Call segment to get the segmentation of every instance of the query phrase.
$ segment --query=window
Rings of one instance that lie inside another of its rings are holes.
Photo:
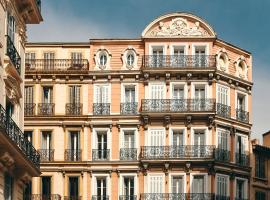
[[[49,198],[50,198],[51,192],[51,177],[45,176],[41,177],[42,192],[41,192],[44,197]]]
[[[229,196],[228,191],[228,182],[229,184],[228,178],[227,176],[219,175],[218,174],[216,178],[217,184],[217,195],[220,196],[225,197]]]
[[[164,177],[161,175],[149,175],[148,189],[148,193],[163,193],[164,187],[163,189],[164,183]]]
[[[242,94],[238,93],[237,96],[237,109],[243,111],[247,110],[246,109],[246,96]]]
[[[72,67],[80,67],[82,63],[82,53],[80,52],[73,52],[72,51],[71,56]]]
[[[28,52],[26,53],[25,54],[25,59],[28,61],[35,60],[36,55],[35,52]]]
[[[229,132],[225,130],[221,129],[217,129],[218,137],[218,145],[217,143],[218,148],[224,150],[228,150],[229,148]]]
[[[24,138],[30,142],[31,144],[32,142],[33,132],[31,131],[24,131]]]
[[[255,199],[258,200],[266,200],[266,193],[265,192],[257,191],[255,193]]]
[[[6,100],[6,114],[11,117],[14,117],[15,109],[15,105],[14,107],[13,103],[11,103],[7,98]]]
[[[120,142],[121,140],[120,147],[120,160],[136,160],[137,158],[137,149],[135,130],[125,129],[121,131],[121,136]]]
[[[26,182],[23,192],[23,200],[31,200],[32,192],[32,182],[28,182],[27,184]]]
[[[94,90],[95,88],[94,95],[94,102],[97,103],[109,103],[109,85],[95,85]]]
[[[24,94],[25,96],[24,95],[25,100],[25,104],[33,104],[33,86],[25,86]]]
[[[174,84],[172,86],[172,98],[175,99],[184,99],[184,85]]]
[[[134,177],[130,177],[126,176],[127,177],[123,177],[123,195],[125,196],[124,200],[125,199],[135,200],[134,196],[135,194],[135,190]]]
[[[54,69],[54,64],[55,54],[52,52],[46,52],[43,54],[44,60],[44,69],[48,70],[50,69]]]
[[[79,131],[70,131],[69,134],[69,154],[68,156],[70,161],[77,161],[81,160],[80,143],[80,135]]]
[[[152,50],[152,61],[151,66],[154,67],[161,67],[163,66],[163,62],[165,61],[163,54],[163,47],[161,46],[155,46],[157,47],[153,47]]]
[[[44,86],[43,88],[42,99],[42,103],[47,104],[49,104],[53,102],[53,88],[48,86]]]
[[[149,146],[154,146],[156,147],[163,146],[166,144],[164,143],[165,137],[165,133],[164,129],[151,129],[149,132]]]
[[[221,50],[217,55],[217,68],[222,71],[228,71],[229,61],[228,55],[227,55],[226,51]]]
[[[125,86],[124,89],[125,94],[124,97],[125,95],[124,102],[127,103],[131,103],[136,102],[136,97],[135,86],[133,85],[129,85],[131,86]]]
[[[204,46],[196,46],[195,49],[195,67],[205,67],[207,63],[206,62],[206,47]]]
[[[195,85],[194,88],[194,94],[195,100],[194,98],[194,103],[193,107],[194,111],[204,111],[206,107],[206,103],[205,100],[206,96],[206,92],[205,85]]]
[[[79,195],[79,178],[77,177],[69,177],[69,195],[70,199],[78,199]]]
[[[124,148],[135,148],[135,131],[133,130],[125,130],[124,133]]]
[[[50,150],[51,148],[51,132],[49,131],[42,131],[42,149]]]
[[[173,146],[180,146],[184,145],[184,135],[183,130],[179,129],[173,129],[172,132],[172,138],[171,142]]]
[[[236,198],[239,199],[245,199],[247,196],[247,194],[246,181],[241,179],[236,179]]]
[[[109,159],[108,142],[108,136],[107,131],[96,131],[96,144],[94,145],[96,148],[97,149],[93,149],[93,160],[105,160]]]
[[[193,156],[198,157],[205,157],[206,155],[206,151],[205,147],[206,143],[206,137],[205,130],[194,130],[194,136],[193,140],[194,139],[193,143],[194,147],[195,147]]]
[[[80,102],[80,91],[81,87],[79,86],[69,86],[69,103],[74,104],[79,104]]]
[[[6,173],[5,172],[4,179],[4,199],[7,200],[12,200],[13,198],[13,177]]]
[[[205,175],[193,175],[192,178],[192,183],[191,190],[192,188],[192,193],[205,193],[206,191],[206,179]]]
[[[228,88],[220,85],[218,86],[217,97],[217,103],[225,105],[229,105],[228,90]]]
[[[135,59],[134,53],[132,52],[128,52],[127,55],[127,66],[133,66]]]
[[[265,168],[266,164],[266,158],[262,155],[255,154],[255,176],[259,178],[264,178],[262,179],[266,178],[266,172]]]
[[[247,146],[248,140],[246,136],[237,134],[236,137],[236,162],[240,162],[239,164],[243,162],[245,162],[246,157],[245,157]]]
[[[106,199],[107,193],[107,178],[105,177],[97,177],[96,180],[96,191],[97,199],[104,200],[102,199]]]
[[[16,24],[15,19],[9,12],[7,15],[7,24],[8,22],[7,27],[8,25],[7,30],[7,34],[12,42],[15,43],[15,38]]]
[[[172,176],[171,179],[171,191],[173,194],[180,193],[184,193],[184,183],[183,176]]]
[[[150,87],[150,99],[164,99],[165,95],[166,97],[165,90],[165,85],[162,83],[158,84],[151,84]]]
[[[173,49],[173,56],[171,58],[171,63],[172,67],[185,67],[186,65],[185,66],[186,61],[185,54],[185,47],[183,46],[174,46]]]

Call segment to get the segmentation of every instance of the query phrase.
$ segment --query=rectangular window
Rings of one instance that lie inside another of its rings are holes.
[[[264,178],[262,179],[266,178],[265,168],[266,164],[266,159],[265,157],[261,155],[255,154],[255,176],[259,178]]]
[[[42,149],[46,150],[50,150],[51,148],[51,132],[49,131],[42,131]]]
[[[173,99],[184,99],[184,85],[179,85],[175,84],[171,87],[173,87],[172,96]]]
[[[43,54],[44,60],[44,69],[50,70],[48,69],[54,69],[54,64],[55,54],[52,52],[46,52]]]
[[[159,67],[163,66],[164,59],[163,52],[163,47],[161,46],[155,46],[157,47],[153,47],[152,52],[152,66],[155,67]]]
[[[79,104],[80,102],[80,91],[81,87],[79,86],[69,86],[69,103],[74,104]]]
[[[13,43],[15,43],[15,38],[16,24],[15,19],[9,12],[7,15],[7,24],[8,22],[7,27],[7,34]]]
[[[218,148],[224,150],[228,150],[229,148],[229,132],[225,130],[221,129],[217,129],[218,135]]]
[[[152,129],[151,131],[150,129],[149,138],[149,145],[152,146],[156,146],[156,147],[160,146],[164,146],[165,144],[164,145],[165,137],[165,131],[162,129]]]
[[[131,199],[133,200],[135,192],[134,189],[135,191],[134,181],[134,177],[123,177],[123,195],[127,196],[126,197],[126,199]]]
[[[186,61],[185,54],[185,47],[183,46],[174,46],[173,49],[173,56],[171,58],[171,63],[172,67],[185,67],[186,65],[185,66]]]
[[[97,189],[96,193],[98,197],[98,199],[106,199],[107,193],[107,182],[106,177],[98,177],[96,180]]]
[[[228,192],[228,177],[220,175],[217,175],[217,195],[227,197],[228,195],[227,190]]]
[[[175,146],[180,146],[184,145],[184,137],[183,130],[175,129],[173,129],[172,132],[172,145]]]
[[[149,189],[149,193],[161,193],[165,192],[163,190],[164,179],[163,181],[163,176],[159,175],[152,175],[150,176],[149,177],[149,183],[148,185]]]
[[[41,177],[42,193],[42,195],[48,198],[50,197],[51,193],[51,177],[43,176],[45,177]]]
[[[236,198],[240,199],[244,199],[246,195],[245,192],[245,182],[244,180],[236,179]]]
[[[7,200],[12,200],[13,198],[13,177],[6,173],[5,172],[4,179],[4,199]]]
[[[246,109],[246,100],[245,95],[239,94],[238,92],[237,97],[237,109],[243,111],[247,110]]]
[[[108,144],[108,138],[107,131],[98,131],[97,134],[97,155],[96,159],[101,160],[108,159],[108,150],[107,152]]]
[[[6,100],[6,114],[11,117],[14,117],[15,109],[15,105],[14,107],[13,103],[11,103],[7,98]]]
[[[171,189],[172,193],[184,193],[184,189],[183,184],[184,184],[183,180],[183,176],[172,176],[171,181],[171,187],[172,187]]]
[[[53,88],[48,86],[44,86],[43,88],[42,95],[42,103],[49,104],[53,102]]]
[[[266,193],[265,192],[257,191],[255,193],[255,200],[266,200]]]
[[[203,175],[195,175],[193,176],[192,185],[192,193],[205,193],[206,189],[205,180],[205,176]]]
[[[124,131],[124,148],[135,148],[135,131],[131,130],[126,131],[128,130]]]
[[[150,99],[164,99],[165,95],[165,85],[163,84],[151,84],[150,87]]]
[[[31,131],[24,131],[24,138],[30,142],[31,144],[32,142],[33,138],[32,140],[33,136],[33,132]]]
[[[25,104],[33,104],[33,97],[34,99],[33,95],[34,97],[33,90],[33,86],[25,86],[24,95],[25,100]]]
[[[228,96],[228,88],[223,86],[218,85],[220,86],[218,86],[217,97],[217,103],[225,105],[229,105]]]
[[[26,182],[23,192],[23,200],[31,200],[32,192],[32,182],[31,181],[27,183]]]
[[[73,52],[72,51],[71,56],[72,67],[81,67],[82,65],[82,53],[80,52]]]
[[[109,85],[97,85],[93,88],[95,88],[94,95],[94,103],[109,103]]]
[[[204,46],[196,46],[195,49],[195,66],[198,67],[205,67],[206,65],[206,47]]]
[[[125,98],[124,101],[126,103],[131,103],[136,102],[136,99],[135,86],[133,85],[129,86],[125,86],[124,93],[125,91],[124,98]]]
[[[70,199],[77,199],[79,196],[79,178],[77,177],[69,177],[69,195]]]
[[[29,52],[25,53],[25,60],[29,61],[34,60],[35,60],[36,56],[35,52]]]

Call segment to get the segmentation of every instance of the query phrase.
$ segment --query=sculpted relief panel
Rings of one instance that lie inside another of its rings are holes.
[[[200,26],[200,22],[196,21],[195,23],[189,22],[188,20],[181,17],[177,17],[168,22],[164,22],[160,21],[158,26],[151,30],[148,34],[151,37],[207,37],[211,35],[204,29]]]

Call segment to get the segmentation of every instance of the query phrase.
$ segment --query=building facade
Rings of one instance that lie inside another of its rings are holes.
[[[251,185],[251,199],[262,200],[266,200],[270,199],[270,166],[270,132],[266,132],[268,133],[263,134],[263,143],[264,144],[260,145],[257,139],[251,141],[252,145],[252,147],[251,152],[252,150],[251,159],[252,172]]]
[[[32,138],[33,144],[41,154],[41,177],[33,179],[32,189],[33,197],[39,198],[98,200],[109,199],[114,200],[155,199],[230,199],[241,200],[250,199],[250,183],[251,169],[249,163],[249,157],[251,121],[252,57],[250,53],[218,38],[212,27],[201,18],[187,13],[171,13],[157,18],[146,27],[139,39],[95,39],[85,43],[27,43],[26,65],[25,106],[25,134]]]
[[[0,3],[0,85],[0,111],[1,115],[0,120],[0,199],[9,200],[20,200],[29,197],[31,194],[29,190],[32,177],[38,176],[40,175],[39,164],[39,155],[30,142],[25,138],[23,133],[24,123],[24,97],[24,60],[26,37],[26,24],[37,24],[42,21],[41,10],[41,2],[37,0],[26,0],[22,1],[8,0],[2,0]]]

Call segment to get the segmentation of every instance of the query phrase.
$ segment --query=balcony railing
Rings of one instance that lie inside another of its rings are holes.
[[[28,199],[31,200],[29,199],[33,200],[61,200],[61,196],[57,194],[46,195],[38,194],[33,194],[32,193],[31,198]]]
[[[120,195],[119,198],[119,200],[137,200],[137,196],[135,195]]]
[[[142,194],[141,195],[141,199],[144,200],[214,200],[215,195],[211,193],[144,193]]]
[[[109,200],[109,196],[107,195],[92,195],[92,200]]]
[[[144,68],[214,68],[216,65],[216,60],[215,56],[211,55],[203,55],[199,56],[193,55],[159,55],[161,56],[153,55],[148,55],[144,56]]]
[[[120,160],[137,160],[137,149],[135,148],[121,148],[120,151]]]
[[[82,200],[82,197],[80,196],[64,196],[64,198],[62,199],[67,200]]]
[[[81,153],[82,155],[82,150],[80,149],[66,149],[65,152],[65,161],[80,161],[82,160]]]
[[[67,103],[66,106],[66,115],[76,115],[74,116],[78,115],[81,115],[82,113],[82,104],[80,103]]]
[[[213,154],[215,146],[211,145],[184,145],[180,146],[145,146],[141,147],[141,157],[142,159],[157,160],[180,159],[196,159],[213,158]]]
[[[7,50],[6,54],[10,59],[16,69],[19,74],[21,73],[21,58],[15,46],[14,45],[13,41],[11,40],[10,36],[6,35],[7,41]]]
[[[11,139],[14,143],[37,168],[39,168],[40,162],[40,156],[39,154],[30,142],[26,139],[25,138],[23,133],[17,125],[13,120],[6,112],[4,108],[0,104],[0,130],[1,130],[0,134],[6,134],[7,137]]]
[[[128,102],[126,103],[121,103],[120,106],[121,114],[124,115],[134,115],[138,113],[138,103],[136,102]]]
[[[45,162],[54,161],[54,149],[39,149],[38,151],[40,155],[40,158],[41,162]]]
[[[214,200],[230,200],[230,197],[229,196],[215,195],[215,196]]]
[[[215,110],[215,100],[213,99],[143,99],[142,102],[142,112],[214,112]]]
[[[93,149],[92,152],[92,160],[97,161],[102,161],[109,160],[110,156],[110,150],[108,149]]]
[[[47,116],[49,116],[54,115],[54,111],[55,105],[54,103],[39,103],[38,106],[38,115]]]
[[[109,115],[110,113],[110,103],[94,103],[93,106],[93,114],[96,115]]]
[[[249,167],[249,161],[250,163],[249,155],[240,153],[235,153],[235,162],[237,165]]]
[[[216,148],[214,151],[215,160],[223,162],[230,162],[230,151],[224,149]]]
[[[35,110],[36,104],[34,103],[25,103],[24,106],[24,115],[27,116],[31,116],[35,115]]]
[[[245,123],[249,123],[249,112],[245,111],[241,109],[236,109],[236,118],[237,120]]]
[[[217,104],[217,115],[218,115],[225,118],[231,118],[231,108],[230,106],[219,103],[215,103]]]
[[[89,67],[89,64],[87,59],[81,59],[77,60],[73,59],[28,59],[24,62],[26,62],[26,71],[42,71],[50,73],[50,72],[54,73],[55,72],[65,72],[84,71],[88,71]]]

